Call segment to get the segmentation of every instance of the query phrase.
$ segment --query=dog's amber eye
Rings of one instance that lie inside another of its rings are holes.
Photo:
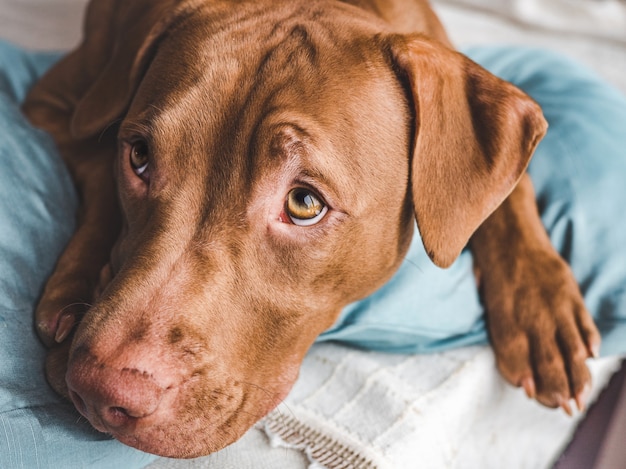
[[[309,190],[304,188],[294,188],[289,193],[285,205],[285,211],[294,224],[300,226],[310,226],[319,222],[324,216],[328,209],[326,205],[316,194]]]
[[[130,150],[130,163],[132,168],[136,175],[141,177],[145,177],[149,164],[149,155],[148,148],[146,144],[142,142],[138,142],[133,144]]]

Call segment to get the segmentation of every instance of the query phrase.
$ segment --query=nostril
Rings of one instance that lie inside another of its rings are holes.
[[[136,418],[131,415],[128,410],[122,407],[112,406],[104,409],[102,417],[103,421],[105,421],[109,427],[114,428],[118,428],[126,426]]]
[[[108,428],[119,428],[127,426],[138,418],[132,411],[120,406],[99,406],[97,402],[94,402],[93,415],[88,415],[89,412],[88,407],[84,399],[76,392],[72,390],[70,392],[70,397],[78,411],[83,415],[88,418],[94,415],[98,415],[102,422],[106,424]]]
[[[127,410],[121,407],[110,407],[108,411],[112,414],[118,415],[117,414],[125,416],[130,417],[130,416]]]

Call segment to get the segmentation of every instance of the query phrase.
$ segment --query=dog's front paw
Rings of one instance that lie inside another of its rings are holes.
[[[585,307],[579,288],[568,265],[555,253],[542,252],[532,258],[528,257],[508,271],[507,279],[489,280],[484,278],[482,287],[491,342],[495,351],[498,368],[506,379],[514,385],[523,387],[528,395],[549,407],[561,407],[571,415],[570,399],[574,399],[579,410],[583,410],[591,383],[591,377],[586,364],[586,358],[598,355],[600,336],[592,318]]]

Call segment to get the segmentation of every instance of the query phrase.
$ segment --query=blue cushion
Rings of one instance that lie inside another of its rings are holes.
[[[125,446],[97,432],[46,385],[43,375],[44,348],[40,344],[33,329],[33,309],[44,283],[72,231],[76,199],[69,176],[48,136],[30,126],[19,113],[19,104],[31,83],[57,59],[58,55],[26,53],[0,41],[0,204],[0,415],[0,468],[143,467],[155,458]],[[626,282],[626,218],[619,209],[626,196],[622,175],[626,175],[626,99],[592,74],[569,61],[546,52],[514,48],[482,48],[469,51],[470,56],[503,77],[517,83],[541,103],[551,126],[529,169],[536,186],[543,219],[556,246],[572,264],[588,304],[604,335],[603,353],[625,352]],[[431,264],[417,235],[409,254],[397,275],[377,293],[346,308],[335,326],[321,336],[319,340],[337,340],[363,347],[399,352],[421,352],[486,342],[483,314],[474,283],[471,254],[466,250],[451,268],[443,271]]]
[[[468,56],[495,74],[519,86],[540,104],[549,123],[548,133],[539,145],[528,169],[535,186],[541,216],[554,245],[570,264],[579,283],[587,305],[603,336],[601,354],[623,354],[626,347],[626,98],[614,88],[577,63],[548,51],[515,47],[480,47],[465,51]],[[472,256],[467,249],[448,270],[439,269],[429,261],[417,234],[407,258],[393,279],[373,295],[346,308],[335,325],[321,336],[319,340],[338,340],[362,347],[398,352],[431,352],[469,344],[487,343],[487,338],[482,307],[479,301],[472,272]]]
[[[156,458],[128,447],[92,429],[85,419],[79,417],[71,404],[65,402],[48,387],[43,374],[45,351],[34,332],[33,309],[43,285],[63,247],[72,233],[76,198],[70,178],[48,135],[31,127],[19,111],[19,103],[34,80],[57,59],[59,55],[25,53],[4,42],[0,43],[0,186],[0,468],[125,468],[143,467]]]

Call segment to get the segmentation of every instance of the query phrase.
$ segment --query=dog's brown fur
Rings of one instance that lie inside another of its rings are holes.
[[[416,217],[426,250],[437,265],[449,266],[470,240],[499,368],[507,379],[546,405],[568,407],[573,397],[582,407],[590,379],[584,360],[598,347],[599,337],[568,268],[551,246],[541,225],[525,168],[546,127],[539,107],[523,93],[452,50],[441,25],[426,3],[419,1],[331,1],[93,0],[87,12],[84,43],[54,67],[32,90],[23,108],[33,123],[52,133],[74,178],[82,201],[77,229],[47,285],[37,310],[37,328],[50,353],[46,371],[54,388],[68,396],[96,428],[142,450],[170,456],[191,457],[215,451],[234,441],[285,397],[297,375],[300,362],[317,335],[330,326],[343,306],[372,292],[390,278],[406,254]],[[285,212],[287,193],[300,186],[319,195],[330,209],[318,223],[307,227],[294,226]],[[148,172],[139,177],[128,162],[131,157],[149,157]]]

